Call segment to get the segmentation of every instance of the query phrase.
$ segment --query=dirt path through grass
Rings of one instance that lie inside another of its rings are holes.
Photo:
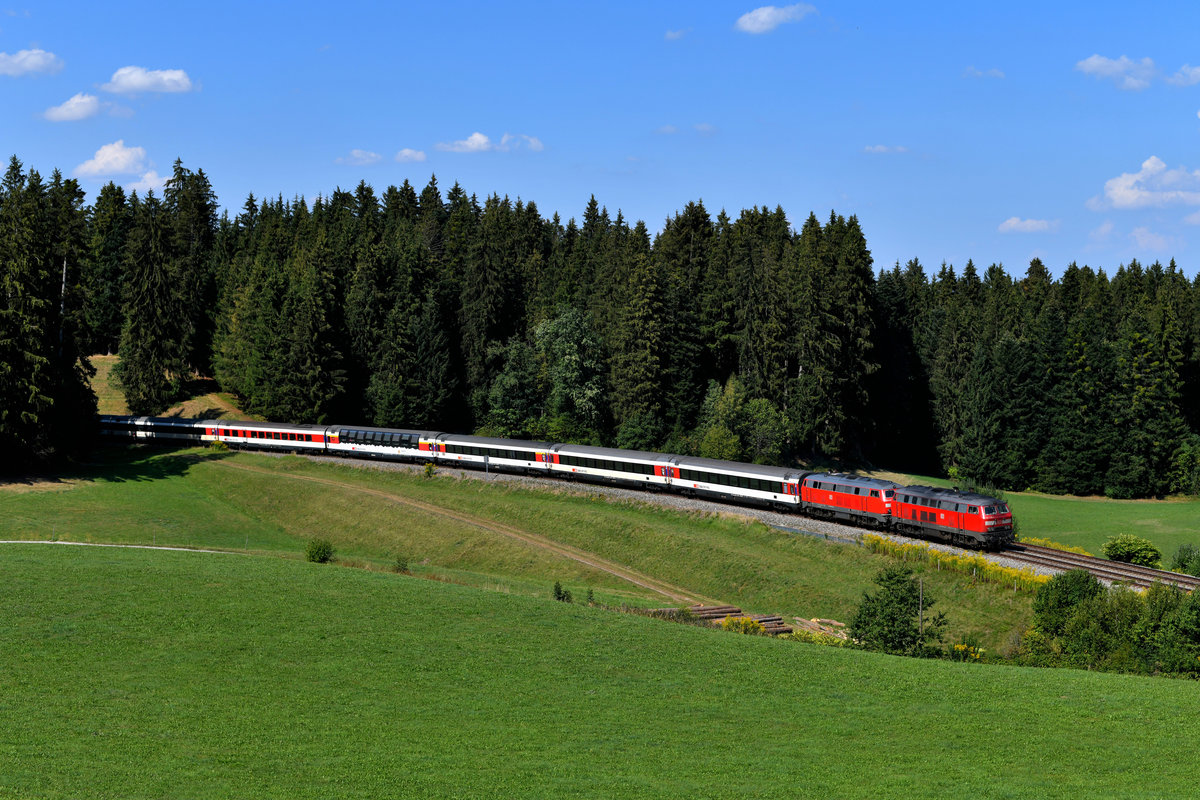
[[[385,492],[318,477],[293,474],[223,462],[213,462],[214,466],[321,484],[374,496],[433,515],[451,519],[493,533],[508,537],[573,560],[659,594],[675,602],[689,605],[701,602],[713,604],[716,600],[701,597],[683,588],[661,581],[593,554],[514,527]]]

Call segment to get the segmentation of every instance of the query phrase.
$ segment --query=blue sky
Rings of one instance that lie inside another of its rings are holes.
[[[916,4],[823,1],[762,7],[755,2],[455,3],[26,3],[0,2],[0,150],[47,174],[56,167],[79,179],[91,198],[109,180],[137,189],[159,185],[176,158],[208,174],[223,206],[238,210],[248,194],[314,197],[365,180],[379,190],[408,178],[419,191],[435,172],[444,191],[456,181],[481,198],[495,192],[536,202],[543,216],[579,217],[590,196],[654,230],[689,201],[702,199],[711,212],[781,204],[796,225],[811,211],[859,216],[878,268],[917,257],[927,266],[1000,263],[1017,275],[1038,255],[1056,275],[1072,260],[1113,272],[1120,263],[1175,259],[1190,277],[1200,268],[1200,4]]]

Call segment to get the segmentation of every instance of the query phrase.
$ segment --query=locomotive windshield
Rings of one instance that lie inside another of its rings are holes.
[[[894,499],[894,490],[885,490],[883,495],[885,499]]]

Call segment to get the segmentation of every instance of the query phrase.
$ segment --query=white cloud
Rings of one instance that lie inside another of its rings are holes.
[[[439,143],[435,146],[439,151],[465,153],[486,152],[490,151],[501,152],[506,152],[517,149],[523,145],[532,151],[539,152],[544,151],[544,144],[536,137],[521,134],[515,135],[506,132],[498,143],[493,141],[487,136],[479,132],[475,132],[466,139],[445,143]]]
[[[904,146],[893,146],[878,144],[864,147],[863,152],[874,154],[908,153],[908,148]]]
[[[783,7],[769,6],[761,7],[742,15],[735,24],[735,29],[752,34],[761,34],[771,32],[781,24],[800,21],[806,16],[817,11],[815,7],[806,3],[799,3]]]
[[[666,135],[672,135],[678,133],[678,129],[675,125],[664,125],[655,130],[655,134]]]
[[[1056,231],[1059,225],[1059,220],[1021,219],[1015,216],[1006,220],[999,225],[997,230],[1002,233],[1026,233],[1047,232]]]
[[[345,157],[340,157],[335,159],[335,163],[348,165],[363,166],[374,164],[380,161],[382,158],[381,154],[356,148],[351,150],[350,155]]]
[[[475,132],[466,139],[447,143],[437,143],[436,148],[441,151],[467,153],[472,152],[482,152],[490,150],[494,147],[489,137],[479,132]]]
[[[501,151],[506,151],[519,148],[523,143],[531,150],[535,152],[540,152],[544,150],[544,145],[538,138],[525,135],[513,135],[505,133],[500,142],[495,149]]]
[[[33,73],[55,73],[61,70],[64,65],[62,60],[52,53],[39,49],[20,50],[12,55],[0,51],[0,75],[17,76]]]
[[[404,148],[397,152],[395,156],[395,161],[400,162],[423,162],[427,159],[424,151],[417,150],[409,148]]]
[[[1200,210],[1186,216],[1183,221],[1189,225],[1200,225]]]
[[[1000,79],[1005,78],[1005,73],[999,69],[993,68],[983,71],[978,69],[972,65],[967,67],[963,73],[963,77],[976,78],[993,78]]]
[[[1186,64],[1174,75],[1167,79],[1167,82],[1179,86],[1191,86],[1200,83],[1200,67],[1194,67]]]
[[[161,192],[165,184],[166,179],[158,175],[156,171],[150,170],[141,175],[139,180],[125,185],[125,189],[132,191],[147,192],[153,190]]]
[[[1123,55],[1118,59],[1111,59],[1095,54],[1076,63],[1076,69],[1100,79],[1111,79],[1122,89],[1138,91],[1147,88],[1157,72],[1153,60],[1147,57],[1139,61],[1134,61]]]
[[[1101,225],[1089,232],[1089,239],[1095,243],[1103,243],[1108,241],[1114,229],[1114,223],[1110,220],[1105,220]]]
[[[74,171],[75,176],[88,176],[122,174],[135,174],[146,169],[144,147],[126,147],[122,139],[113,143],[102,146],[91,159],[77,166]]]
[[[687,29],[671,30],[666,31],[664,38],[668,41],[674,41],[682,39],[692,29],[688,28]]]
[[[1151,231],[1146,226],[1141,226],[1131,231],[1130,237],[1135,242],[1136,246],[1144,250],[1148,250],[1158,252],[1166,251],[1171,245],[1171,241],[1169,238]]]
[[[101,110],[101,104],[97,97],[89,94],[77,93],[62,104],[47,109],[43,114],[44,118],[52,122],[73,121],[85,119],[95,115]]]
[[[1190,172],[1185,168],[1168,169],[1163,161],[1156,156],[1152,156],[1142,163],[1138,173],[1124,173],[1105,182],[1103,199],[1095,197],[1088,200],[1088,207],[1094,210],[1100,210],[1106,207],[1129,209],[1149,207],[1159,207],[1176,204],[1193,205],[1200,204],[1200,170]]]
[[[193,87],[190,79],[185,71],[177,69],[171,70],[150,70],[137,66],[126,66],[115,71],[110,82],[100,87],[109,92],[121,94],[148,92],[176,93],[191,91]]]

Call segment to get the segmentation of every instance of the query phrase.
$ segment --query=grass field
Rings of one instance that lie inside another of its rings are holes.
[[[583,607],[380,573],[265,557],[30,544],[5,546],[0,687],[0,797],[362,797],[899,798],[1194,797],[1195,769],[1186,744],[1200,734],[1200,700],[1191,682],[911,660],[708,631]]]
[[[751,612],[849,620],[875,574],[889,561],[858,548],[780,532],[738,517],[688,514],[640,503],[610,503],[567,486],[555,492],[513,488],[513,484],[441,476],[426,480],[415,471],[389,472],[312,461],[200,450],[117,449],[108,452],[103,464],[38,488],[16,486],[0,491],[0,538],[62,539],[233,549],[300,558],[306,539],[320,535],[332,539],[341,559],[385,569],[402,555],[416,572],[467,584],[548,596],[556,579],[581,599],[590,587],[602,602],[660,606],[681,604],[547,547],[551,543],[684,589],[695,600],[736,604]],[[990,650],[1004,649],[1030,616],[1030,595],[925,568],[926,590],[950,616],[950,637],[976,636]],[[497,528],[510,528],[527,537],[521,540]]]
[[[1049,496],[1025,493],[1010,496],[1015,513],[1020,512],[1022,535],[1040,536],[1082,547],[1099,556],[1104,542],[1111,536],[1128,533],[1151,540],[1162,552],[1165,559],[1169,559],[1180,545],[1187,542],[1200,546],[1200,499],[1194,498],[1156,501],[1150,500],[1110,500],[1103,498],[1078,498]]]

